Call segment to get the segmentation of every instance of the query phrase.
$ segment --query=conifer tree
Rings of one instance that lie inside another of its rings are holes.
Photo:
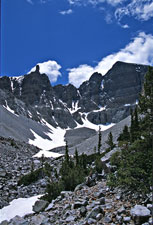
[[[140,138],[139,126],[138,111],[138,107],[136,106],[133,113],[133,111],[131,111],[131,123],[130,132],[131,142],[132,142]]]
[[[68,166],[69,164],[69,155],[68,144],[66,140],[65,153],[65,162]]]
[[[145,77],[145,80],[144,85],[143,92],[140,96],[139,107],[140,113],[145,116],[145,122],[144,127],[147,127],[147,130],[149,130],[150,135],[153,135],[153,67],[149,67],[148,71]]]
[[[45,158],[43,153],[42,155],[41,158],[41,163],[42,169],[44,166]]]
[[[128,127],[126,124],[123,129],[123,131],[118,138],[117,141],[129,141],[130,139],[130,134],[128,128]]]
[[[108,136],[108,140],[106,142],[109,146],[109,150],[112,150],[115,146],[115,144],[113,142],[113,136],[111,132],[110,132]]]
[[[101,127],[99,126],[98,139],[98,153],[100,156],[100,149],[102,145],[101,142],[102,138],[101,131]]]
[[[75,154],[76,166],[80,165],[79,164],[79,160],[77,148],[75,150]]]

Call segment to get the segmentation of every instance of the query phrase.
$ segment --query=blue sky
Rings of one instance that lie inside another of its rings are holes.
[[[2,45],[1,54],[2,58],[1,65],[2,63],[1,75],[14,76],[22,75],[28,73],[38,63],[40,63],[41,72],[45,72],[49,77],[53,85],[60,83],[66,84],[69,82],[78,87],[83,81],[88,79],[94,71],[100,72],[104,75],[117,60],[128,62],[147,64],[153,65],[153,0],[1,0],[2,8],[2,22],[1,27]]]

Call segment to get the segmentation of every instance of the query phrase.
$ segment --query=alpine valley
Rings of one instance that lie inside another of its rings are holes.
[[[151,214],[153,210],[151,203],[151,190],[133,191],[133,187],[130,182],[135,182],[123,179],[127,176],[126,172],[123,178],[119,184],[109,175],[110,173],[117,174],[116,169],[121,170],[120,158],[117,154],[124,149],[129,148],[132,154],[133,147],[127,147],[130,146],[139,145],[138,141],[144,141],[146,136],[138,135],[139,129],[132,134],[132,122],[138,128],[142,129],[143,124],[137,124],[139,120],[143,119],[144,115],[142,111],[138,113],[137,110],[140,101],[140,94],[144,93],[145,74],[147,73],[149,66],[122,62],[118,61],[112,67],[105,75],[96,72],[91,75],[90,79],[84,82],[77,88],[71,84],[52,86],[47,75],[40,73],[38,64],[35,71],[25,75],[16,77],[0,76],[0,225],[26,225],[77,224],[81,225],[90,224],[142,224],[146,225],[151,224]],[[125,139],[120,135],[126,128],[129,135]],[[111,185],[113,181],[116,182],[116,186]],[[127,161],[125,161],[125,172],[126,170]],[[78,176],[77,182],[73,177]],[[41,197],[41,201],[37,199]]]

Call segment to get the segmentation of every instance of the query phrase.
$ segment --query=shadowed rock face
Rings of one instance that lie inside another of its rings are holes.
[[[36,67],[36,71],[18,78],[6,77],[2,77],[0,80],[0,103],[6,106],[6,99],[8,106],[17,113],[31,118],[34,120],[39,121],[43,118],[55,127],[58,126],[65,128],[69,127],[72,128],[76,127],[76,122],[82,124],[83,113],[88,113],[87,119],[96,124],[102,123],[104,124],[113,122],[116,123],[128,116],[130,112],[130,109],[134,107],[141,91],[145,73],[146,73],[148,67],[142,65],[132,64],[120,62],[116,62],[110,70],[103,76],[97,72],[92,75],[88,81],[83,82],[78,89],[71,84],[67,85],[68,86],[59,85],[52,87],[48,78],[47,75],[40,73],[38,64]]]
[[[120,106],[124,104],[133,104],[135,100],[139,98],[139,93],[141,92],[142,84],[144,79],[144,75],[147,71],[147,67],[145,66],[133,64],[129,64],[121,62],[117,62],[107,73],[104,78],[104,92],[107,93],[107,100],[106,104],[111,107],[111,104],[116,104],[118,105],[116,106]],[[112,102],[113,103],[110,103],[109,99],[114,98]]]

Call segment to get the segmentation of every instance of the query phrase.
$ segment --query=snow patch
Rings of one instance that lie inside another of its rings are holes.
[[[42,118],[41,122],[45,127],[46,125],[48,129],[49,128],[50,131],[46,133],[45,134],[52,140],[46,139],[45,139],[40,136],[31,129],[30,129],[33,134],[35,138],[34,140],[29,139],[29,144],[31,144],[38,147],[42,149],[42,150],[35,155],[33,156],[36,157],[41,157],[43,154],[46,157],[51,157],[56,158],[62,155],[63,154],[60,154],[48,151],[49,150],[50,150],[57,147],[65,146],[65,142],[64,138],[66,131],[66,129],[63,129],[59,127],[55,128],[43,119]]]
[[[33,117],[30,111],[28,109],[28,114],[31,119]]]
[[[102,91],[104,88],[104,80],[102,80],[101,85]]]
[[[70,113],[72,114],[79,110],[81,107],[78,107],[79,101],[76,102],[72,101],[72,108],[69,108]]]
[[[91,111],[93,112],[100,112],[105,110],[106,108],[106,106],[102,107],[99,108],[101,109],[96,110]]]
[[[3,104],[3,107],[13,114],[18,117],[20,115],[15,114],[14,110],[11,109],[8,105],[6,100],[5,99],[6,105],[5,107]]]
[[[107,124],[108,125],[99,124],[97,125],[90,122],[87,118],[87,115],[90,113],[82,113],[80,114],[84,115],[84,119],[82,116],[82,120],[83,124],[81,125],[77,123],[77,127],[75,127],[75,129],[80,128],[86,127],[87,128],[93,129],[97,131],[98,131],[100,126],[101,130],[102,131],[106,130],[115,125],[115,123]]]
[[[0,208],[0,222],[5,221],[3,220],[8,220],[8,221],[13,218],[17,215],[22,217],[28,214],[34,213],[32,209],[32,207],[34,204],[42,195],[37,195],[39,196],[35,196],[28,198],[22,198],[14,199],[11,203],[10,201],[10,205],[7,206],[2,208],[1,210]]]
[[[124,106],[129,107],[127,106],[131,106],[131,104],[125,104]]]
[[[21,84],[24,78],[24,74],[23,76],[13,77],[11,77],[12,80],[16,80],[19,84]]]

